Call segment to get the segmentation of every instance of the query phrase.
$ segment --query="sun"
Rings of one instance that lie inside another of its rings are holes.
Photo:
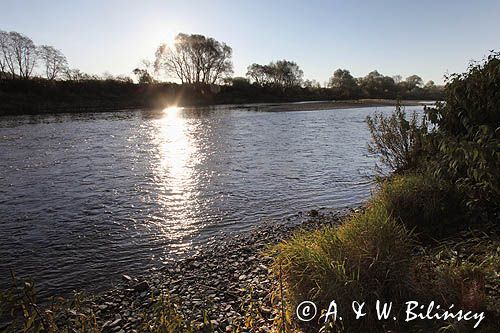
[[[164,109],[163,110],[164,113],[170,115],[175,114],[181,110],[183,108],[176,105],[172,105],[174,106],[170,106]]]

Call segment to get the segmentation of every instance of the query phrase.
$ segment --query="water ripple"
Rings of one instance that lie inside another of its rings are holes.
[[[46,293],[63,294],[73,289],[100,290],[123,273],[143,273],[155,265],[190,254],[193,249],[216,234],[246,230],[264,220],[284,218],[298,211],[321,207],[338,208],[363,202],[371,194],[374,160],[366,150],[369,135],[364,120],[374,109],[362,109],[267,113],[237,110],[186,110],[166,114],[138,110],[127,112],[4,118],[0,120],[0,259],[0,287],[8,284],[10,267],[20,276],[32,276]],[[393,108],[377,108],[383,112],[390,112]]]

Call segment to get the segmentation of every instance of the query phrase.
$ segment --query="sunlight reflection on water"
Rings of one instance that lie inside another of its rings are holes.
[[[368,132],[365,121],[366,116],[375,112],[374,108],[296,112],[259,112],[237,109],[193,109],[169,108],[162,111],[140,111],[42,116],[26,116],[0,119],[0,194],[0,256],[4,269],[0,269],[0,287],[9,281],[8,268],[15,268],[19,276],[30,274],[44,291],[63,293],[76,289],[102,289],[122,274],[141,274],[163,262],[187,256],[197,247],[215,235],[248,230],[259,224],[291,216],[299,211],[322,207],[338,208],[361,203],[371,194],[375,158],[367,153]],[[388,113],[394,111],[392,107],[376,109]]]

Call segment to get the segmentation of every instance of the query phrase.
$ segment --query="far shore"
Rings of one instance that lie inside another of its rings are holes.
[[[200,106],[192,105],[178,105],[186,109],[208,109],[219,108],[228,109],[232,108],[253,110],[267,112],[307,111],[342,109],[394,106],[398,105],[398,100],[384,99],[360,99],[358,100],[336,100],[285,102],[231,104],[217,104]],[[108,105],[96,106],[77,106],[73,105],[59,106],[55,106],[33,109],[21,107],[16,111],[10,108],[4,110],[0,102],[0,116],[35,115],[44,115],[70,113],[88,113],[115,112],[137,110],[150,110],[161,109],[161,107],[147,107],[140,105],[120,105],[112,106]],[[435,103],[432,101],[400,100],[399,103],[404,106],[408,106],[429,105]]]
[[[255,108],[260,111],[276,112],[297,111],[306,111],[338,109],[345,109],[369,107],[375,107],[396,106],[399,100],[383,99],[360,99],[358,100],[353,100],[311,101],[284,103],[274,103],[254,105],[243,105],[244,107]],[[405,106],[416,106],[433,104],[433,101],[402,100],[400,100],[399,104]]]

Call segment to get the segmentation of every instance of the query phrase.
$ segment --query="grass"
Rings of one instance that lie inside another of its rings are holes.
[[[365,212],[356,214],[338,227],[325,227],[315,231],[299,233],[287,241],[281,243],[274,249],[277,255],[274,270],[278,272],[280,267],[287,294],[289,317],[293,317],[293,309],[304,300],[314,300],[319,309],[326,309],[331,300],[335,300],[341,310],[350,308],[353,300],[372,302],[385,299],[397,302],[406,298],[408,287],[406,283],[408,279],[411,238],[404,226],[389,215],[383,206],[373,204]],[[343,315],[343,325],[355,331],[372,328],[379,323],[375,319],[375,314],[369,310],[364,320],[355,320],[353,313],[346,310]],[[333,323],[334,327],[339,328],[339,323]]]
[[[454,233],[464,225],[468,225],[467,216],[457,192],[453,186],[439,181],[428,175],[422,174],[408,174],[406,175],[397,175],[383,182],[379,191],[373,200],[386,208],[389,214],[404,224],[409,230],[414,231],[420,239],[439,238]]]
[[[48,305],[41,305],[36,296],[36,289],[33,281],[21,281],[12,273],[13,288],[0,292],[0,318],[8,324],[1,328],[2,332],[51,333],[67,333],[71,332],[94,333],[100,332],[97,323],[97,318],[90,305],[82,294],[77,293],[71,301],[66,300],[60,297],[53,297]]]
[[[335,300],[339,309],[351,309],[351,302],[355,300],[374,305],[376,300],[392,301],[395,309],[404,309],[404,302],[414,300],[427,304],[431,301],[447,306],[454,304],[456,308],[485,312],[490,320],[483,322],[477,332],[495,332],[494,328],[500,326],[500,294],[498,285],[500,262],[500,244],[495,227],[488,231],[464,230],[468,223],[467,216],[453,187],[420,174],[407,175],[397,175],[383,182],[379,190],[369,202],[366,209],[348,218],[340,226],[327,226],[314,231],[302,231],[273,248],[275,259],[273,270],[277,279],[282,279],[285,289],[288,325],[304,332],[331,331],[337,332],[378,331],[384,332],[390,329],[419,332],[432,331],[453,332],[469,332],[471,324],[453,322],[423,321],[407,324],[402,321],[379,321],[372,307],[362,319],[356,320],[352,312],[344,310],[342,322],[331,322],[326,325],[318,320],[305,324],[298,321],[294,313],[296,306],[305,300],[313,301],[319,309],[327,309],[330,301]],[[418,242],[435,238],[438,242]]]
[[[470,230],[462,232],[442,241],[438,246],[423,248],[422,254],[417,257],[411,269],[411,277],[416,297],[425,302],[435,301],[445,306],[453,304],[458,308],[476,311],[484,311],[486,315],[486,321],[478,331],[485,332],[497,332],[497,328],[500,327],[500,286],[498,282],[500,275],[500,240],[497,233],[491,230],[487,231]],[[470,326],[450,322],[440,327],[449,331],[466,332],[471,330]]]

